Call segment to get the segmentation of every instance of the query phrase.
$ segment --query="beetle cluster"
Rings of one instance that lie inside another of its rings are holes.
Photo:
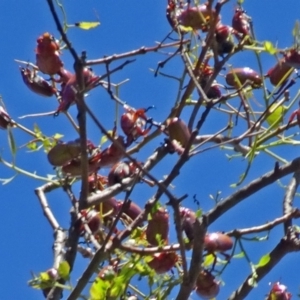
[[[37,45],[35,50],[36,56],[36,64],[28,63],[25,68],[20,67],[21,74],[24,82],[31,91],[42,96],[49,97],[56,95],[60,103],[56,111],[56,115],[61,112],[66,112],[71,105],[76,103],[76,98],[79,91],[79,86],[76,75],[64,68],[64,64],[60,57],[61,53],[59,41],[54,38],[50,33],[46,32],[37,38]],[[95,75],[89,68],[84,68],[82,74],[84,85],[84,93],[99,85],[99,76]],[[45,79],[37,73],[40,72],[50,76],[49,80]],[[60,83],[60,90],[58,87],[58,83]]]
[[[179,251],[193,249],[197,237],[194,230],[197,215],[192,209],[177,205],[179,215],[174,217],[176,225],[183,244],[174,250],[169,244],[171,223],[169,211],[159,203],[147,203],[144,209],[128,198],[135,183],[146,182],[151,186],[162,183],[158,181],[152,182],[147,177],[146,167],[143,170],[143,163],[136,160],[126,153],[130,146],[151,134],[151,129],[156,125],[158,134],[162,132],[168,136],[163,146],[167,145],[170,153],[176,152],[184,158],[184,153],[192,157],[193,145],[197,143],[191,123],[187,124],[180,116],[181,112],[174,105],[174,110],[163,123],[157,123],[147,116],[149,108],[135,108],[122,103],[124,111],[119,120],[120,127],[125,137],[117,135],[117,124],[111,135],[106,134],[110,141],[105,149],[88,140],[84,147],[79,139],[64,142],[56,140],[47,153],[48,162],[56,169],[59,182],[72,183],[81,179],[83,166],[82,147],[86,149],[88,183],[88,197],[118,189],[127,193],[124,201],[110,196],[99,204],[79,209],[75,226],[76,231],[85,244],[96,241],[95,249],[108,238],[117,244],[118,234],[124,229],[130,231],[132,225],[136,230],[132,233],[135,247],[142,245],[142,250],[152,252],[142,261],[147,272],[162,274],[172,271],[176,267],[180,276],[183,272]],[[194,77],[190,76],[194,82],[200,99],[205,98],[205,106],[207,110],[223,102],[225,97],[220,88],[233,89],[235,95],[241,98],[245,112],[242,116],[248,120],[250,134],[257,128],[251,124],[243,94],[244,89],[250,90],[265,87],[263,75],[248,67],[231,67],[224,77],[226,87],[217,82],[216,77],[220,75],[222,62],[226,61],[245,46],[250,47],[257,43],[252,32],[252,20],[241,6],[237,7],[233,13],[231,25],[223,24],[219,7],[212,8],[210,2],[194,6],[188,1],[168,0],[167,11],[167,18],[172,28],[182,39],[189,31],[211,38],[207,51],[202,56],[202,62],[195,61],[185,67],[192,70]],[[61,58],[61,44],[51,34],[45,33],[37,39],[35,64],[28,63],[25,67],[19,67],[24,82],[31,91],[39,95],[47,97],[55,96],[59,102],[55,115],[68,110],[70,106],[76,103],[79,94],[83,95],[99,85],[101,77],[95,74],[91,69],[84,67],[82,71],[82,82],[78,83],[78,76],[64,68],[64,64]],[[208,232],[203,237],[203,259],[213,257],[213,262],[203,263],[193,288],[196,294],[205,299],[216,297],[220,289],[220,282],[215,278],[223,273],[217,270],[219,264],[225,263],[219,257],[225,255],[227,264],[233,255],[226,254],[235,246],[231,236],[221,232]],[[290,86],[287,82],[293,71],[300,67],[300,51],[296,46],[282,52],[283,56],[265,75],[277,89],[275,94],[281,95]],[[111,282],[121,271],[121,264],[118,257],[115,262],[103,267],[96,280]],[[267,299],[290,299],[290,295],[282,284],[275,283]],[[4,108],[0,105],[0,128],[6,129],[15,124]],[[289,121],[296,117],[300,124],[300,110],[296,110]],[[189,99],[184,99],[181,104],[186,105]],[[49,79],[43,78],[40,73],[48,75]],[[107,173],[98,173],[109,167]],[[200,130],[201,118],[196,129]],[[210,62],[214,57],[214,65]],[[158,188],[163,189],[164,185]]]
[[[205,33],[213,30],[214,36],[210,49],[213,54],[209,54],[198,70],[194,70],[199,82],[200,86],[207,91],[206,95],[208,99],[224,99],[219,86],[222,86],[214,80],[210,80],[211,77],[215,78],[218,72],[214,73],[214,68],[207,64],[211,56],[216,55],[224,57],[225,54],[232,55],[236,53],[246,45],[254,46],[259,44],[254,38],[252,30],[252,19],[240,5],[236,8],[232,17],[232,21],[231,25],[223,24],[221,15],[209,2],[193,6],[190,1],[185,1],[168,0],[166,15],[168,20],[174,31],[184,34],[190,31]],[[225,81],[230,88],[239,89],[249,85],[253,88],[260,88],[264,85],[263,77],[269,78],[271,84],[278,89],[275,94],[282,95],[283,92],[296,82],[293,78],[288,84],[288,80],[294,70],[300,68],[300,52],[298,44],[284,51],[277,51],[283,55],[276,65],[267,71],[265,75],[261,74],[254,70],[247,67],[243,67],[231,68],[225,76]]]

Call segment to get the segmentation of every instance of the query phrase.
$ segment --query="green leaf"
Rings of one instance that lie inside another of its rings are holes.
[[[200,218],[202,215],[202,211],[203,210],[199,209],[195,212],[196,218]]]
[[[70,267],[67,261],[64,261],[60,263],[58,268],[58,272],[59,276],[65,280],[69,279]]]
[[[277,50],[270,41],[265,41],[264,44],[264,48],[269,54],[273,55],[277,53]]]
[[[51,279],[50,275],[46,272],[41,272],[40,275],[40,280],[43,282],[51,281]]]
[[[108,138],[105,134],[104,137],[103,135],[100,141],[100,146],[103,145],[107,140],[108,142]],[[108,131],[107,132],[110,137],[112,137],[114,136],[114,131],[110,130]]]
[[[282,122],[284,114],[287,109],[285,106],[281,105],[279,107],[276,103],[272,105],[269,110],[269,114],[266,118],[266,120],[269,126],[274,126],[274,128],[278,127],[281,122]]]
[[[203,262],[203,266],[206,267],[208,267],[213,264],[216,258],[215,255],[211,254],[210,254],[206,256]]]
[[[100,25],[100,22],[77,22],[79,23],[75,23],[75,26],[84,30],[89,30],[94,28]]]
[[[233,258],[244,258],[245,257],[245,253],[243,251],[239,253],[234,255]]]
[[[64,135],[57,133],[54,135],[53,134],[53,138],[57,140],[62,139],[60,138],[64,137]]]
[[[99,279],[101,278],[96,278],[96,279],[92,285],[91,286],[90,291],[90,295],[91,299],[95,300],[102,299],[106,299],[106,297],[107,291],[111,284],[110,282]]]
[[[256,268],[265,266],[265,265],[269,263],[270,259],[270,255],[268,254],[265,255],[260,258],[260,259],[259,263],[256,265],[255,266]]]
[[[42,138],[42,133],[37,124],[35,122],[34,127],[34,131],[36,134],[37,138]]]
[[[32,142],[28,143],[26,147],[30,150],[32,151],[36,151],[38,147],[37,148],[37,143],[35,142]]]

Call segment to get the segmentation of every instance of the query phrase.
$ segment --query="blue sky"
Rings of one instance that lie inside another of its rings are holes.
[[[3,228],[0,242],[1,254],[0,293],[2,299],[42,299],[41,293],[26,286],[32,272],[38,273],[49,268],[52,263],[52,230],[43,215],[34,191],[41,183],[19,174],[10,184],[0,186],[2,208],[0,214]],[[102,25],[95,30],[85,31],[70,28],[67,35],[78,52],[86,50],[89,59],[101,58],[105,55],[125,52],[144,46],[152,46],[171,30],[165,16],[166,1],[153,0],[149,1],[106,1],[84,0],[70,1],[66,0],[64,4],[69,24],[81,21],[96,21],[98,15]],[[0,22],[1,27],[0,92],[9,113],[14,119],[26,114],[51,111],[56,110],[57,104],[54,98],[43,98],[30,92],[22,81],[16,59],[35,62],[34,50],[37,37],[47,31],[58,37],[58,33],[46,2],[37,0],[15,1],[1,1],[0,6],[1,15]],[[214,207],[209,195],[222,190],[221,196],[225,197],[234,191],[228,186],[237,181],[239,176],[246,169],[246,161],[240,158],[228,160],[225,155],[234,153],[216,148],[196,157],[182,169],[181,174],[174,182],[174,193],[178,196],[189,193],[185,206],[196,209],[192,196],[196,194],[204,211]],[[155,105],[155,109],[150,111],[149,115],[159,122],[165,119],[177,93],[177,83],[165,77],[154,78],[153,73],[148,69],[155,69],[158,61],[163,60],[166,56],[160,53],[153,53],[136,57],[137,61],[127,66],[111,78],[115,84],[129,78],[131,79],[120,88],[120,97],[130,105],[137,108]],[[259,41],[269,40],[283,49],[293,44],[292,29],[300,13],[298,0],[281,1],[260,0],[247,0],[244,5],[248,15],[252,16],[256,36]],[[245,201],[210,226],[209,231],[222,231],[259,225],[280,216],[284,189],[276,183]],[[298,274],[299,254],[295,253],[287,256],[269,275],[264,278],[248,299],[262,299],[269,289],[269,282],[281,281],[289,287],[295,298],[300,286],[299,278],[292,274]],[[54,173],[43,151],[28,153],[27,149],[21,146],[28,142],[28,136],[14,129],[14,135],[19,149],[16,160],[17,166],[43,176]],[[76,139],[76,134],[63,115],[56,118],[50,117],[29,118],[19,121],[31,129],[36,122],[45,134],[52,135],[58,132],[64,134],[66,141]],[[90,93],[87,101],[100,120],[108,129],[112,129],[115,106],[105,91],[97,89]],[[226,299],[232,290],[238,287],[250,270],[245,261],[233,260],[223,275],[225,283],[217,299]],[[254,263],[277,244],[283,232],[280,226],[271,232],[268,241],[259,243],[249,242],[246,246]],[[48,200],[62,226],[67,228],[69,224],[68,214],[70,207],[68,199],[63,193],[56,191],[49,195]],[[264,154],[259,154],[245,182],[246,183],[270,170],[274,167],[274,161]],[[229,63],[236,67],[248,66],[258,70],[253,53],[244,50],[231,59]],[[213,133],[223,127],[225,121],[212,114],[203,128],[201,134]],[[174,154],[152,172],[160,179],[169,172],[177,158]],[[141,207],[153,193],[154,189],[146,188],[142,185],[132,196]],[[176,58],[161,71],[177,76],[181,76],[182,66],[180,59]],[[145,160],[163,140],[161,136],[135,156],[138,160]],[[285,146],[273,151],[289,160],[298,156],[298,148]],[[222,12],[222,20],[224,24],[230,24],[236,3],[230,0]],[[7,144],[7,132],[0,131],[1,156],[10,162],[11,158]],[[98,144],[102,135],[89,120],[88,124],[89,138]],[[265,54],[263,58],[263,69],[265,73],[276,63],[275,57]],[[74,285],[86,262],[82,258],[78,258],[78,267],[71,278]],[[64,51],[62,58],[67,69],[72,70],[73,62],[69,53]],[[7,178],[13,176],[14,172],[0,165],[0,178]],[[93,67],[97,74],[105,74],[105,67]],[[291,91],[291,96],[295,95],[300,86],[298,81]],[[258,103],[263,103],[260,94],[256,92],[255,97]],[[76,117],[76,107],[71,107],[70,112]],[[253,102],[253,106],[257,111],[262,108]],[[281,180],[286,185],[291,176]],[[187,115],[190,109],[186,109],[182,117]],[[74,191],[79,193],[79,186],[75,186]],[[299,199],[295,198],[296,207]]]

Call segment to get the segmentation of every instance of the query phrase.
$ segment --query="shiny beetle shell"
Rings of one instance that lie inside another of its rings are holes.
[[[189,7],[186,9],[181,11],[178,15],[177,17],[179,24],[185,27],[190,27],[194,29],[192,30],[198,30],[207,31],[209,22],[211,19],[211,17],[214,13],[214,11],[209,9],[207,5],[206,4],[202,4],[194,7]],[[218,20],[220,20],[220,18],[218,15]]]
[[[190,138],[191,134],[186,124],[180,119],[176,117],[175,118],[169,119],[167,121],[167,127],[169,135],[171,141],[174,140],[178,141],[181,145],[181,146],[185,147],[187,144]]]
[[[211,253],[216,252],[223,252],[229,250],[233,247],[233,242],[231,238],[228,235],[218,232],[214,233],[209,233],[205,235],[204,244],[204,249]]]
[[[234,29],[231,27],[227,25],[225,25],[219,24],[216,28],[215,32],[215,36],[217,44],[217,48],[218,54],[222,56],[223,54],[230,53],[233,49],[235,45],[234,42],[233,37]]]
[[[276,282],[272,287],[272,288],[268,296],[267,300],[290,300],[292,297],[291,293],[287,292],[287,287],[279,282]]]
[[[162,207],[159,207],[155,212],[151,214],[150,220],[148,220],[148,224],[146,230],[146,238],[149,244],[153,245],[154,246],[158,246],[160,242],[156,239],[159,235],[159,238],[162,243],[166,243],[168,239],[169,229],[169,215],[167,211],[167,210]]]
[[[131,177],[134,173],[136,168],[132,162],[118,162],[112,167],[108,175],[108,185],[111,186],[118,183],[121,183],[124,178]]]
[[[165,273],[169,271],[173,268],[175,264],[178,260],[178,255],[174,252],[164,252],[160,253],[156,253],[153,255],[153,259],[147,263],[149,267],[153,269],[157,274],[161,274]]]
[[[7,127],[11,124],[11,120],[12,121],[10,117],[4,108],[0,105],[0,128],[3,129],[7,129]]]
[[[63,81],[61,93],[61,102],[56,112],[57,115],[60,112],[67,111],[70,106],[76,103],[76,99],[78,91],[78,84],[76,78],[76,74],[72,74],[72,76],[68,71],[62,72],[61,68],[59,73],[58,73]],[[96,86],[98,81],[99,77],[94,74],[89,68],[84,68],[83,71],[83,78],[86,92],[90,90]],[[67,80],[67,78],[69,78],[66,84],[63,80]]]
[[[250,35],[250,23],[252,20],[250,16],[248,16],[242,8],[238,7],[237,9],[236,7],[235,13],[232,20],[232,25],[233,29],[244,36],[246,35]]]
[[[133,220],[135,220],[140,214],[143,211],[142,208],[135,203],[131,201],[129,204],[124,206],[123,213],[124,213],[128,216]],[[118,201],[118,206],[120,210],[123,205],[123,201]]]
[[[87,225],[93,234],[98,232],[100,230],[102,222],[101,221],[99,214],[96,210],[92,209],[93,210],[82,210],[81,213],[83,217],[85,217]],[[84,231],[84,226],[81,222],[80,231]]]
[[[194,231],[193,227],[196,220],[196,216],[194,212],[191,209],[183,207],[180,207],[180,214],[182,221],[182,228],[185,233],[185,234],[189,240],[189,241],[193,241],[194,239]]]
[[[125,147],[124,137],[120,136],[115,138],[115,140],[119,143],[121,148],[119,148],[119,146],[114,143],[113,143],[107,148],[93,156],[90,160],[89,163],[97,166],[98,168],[111,167],[118,162],[124,157]]]
[[[41,72],[45,74],[52,75],[54,75],[60,71],[60,70],[63,66],[63,64],[59,57],[60,53],[59,50],[59,46],[58,42],[54,39],[54,37],[47,32],[40,36],[37,40],[37,46],[35,50],[36,54],[36,64]]]
[[[225,79],[227,84],[230,86],[237,88],[244,84],[248,81],[250,85],[254,88],[258,88],[262,86],[262,79],[259,74],[255,71],[248,67],[243,67],[245,68],[235,68],[229,71],[226,75]]]
[[[54,95],[56,91],[45,79],[40,76],[36,74],[36,72],[31,70],[28,68],[22,68],[20,67],[22,78],[27,87],[33,92],[42,96],[49,97],[53,96]]]
[[[196,282],[196,288],[195,290],[197,295],[203,299],[210,299],[215,298],[218,294],[220,290],[220,284],[210,272],[205,270],[202,270],[198,276]]]

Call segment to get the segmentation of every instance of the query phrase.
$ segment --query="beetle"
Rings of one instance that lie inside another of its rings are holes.
[[[265,300],[289,300],[292,298],[292,294],[288,292],[287,291],[287,287],[279,282],[276,282],[272,287],[270,293],[268,294],[268,298]]]
[[[53,79],[55,82],[65,84],[70,80],[73,75],[73,73],[64,68],[59,68],[61,69],[57,72],[57,75],[61,76],[57,79]]]
[[[219,252],[223,252],[229,250],[233,247],[233,242],[231,238],[227,235],[220,232],[217,232],[213,233],[209,233],[205,235],[204,244],[204,249],[209,253]]]
[[[176,28],[178,24],[184,27],[190,27],[194,30],[201,30],[204,32],[208,31],[209,26],[208,25],[211,20],[211,16],[214,15],[215,11],[209,8],[206,3],[197,6],[191,7],[190,5],[184,10],[182,5],[177,6],[173,0],[169,0],[167,8],[167,18],[172,28]],[[181,26],[180,28],[184,32],[185,30]],[[218,23],[220,20],[220,16],[218,16]]]
[[[55,39],[50,33],[46,32],[37,39],[37,46],[35,50],[36,54],[36,64],[41,72],[45,74],[52,75],[54,75],[59,72],[59,70],[63,67],[63,63],[60,59],[60,52],[59,43]]]
[[[106,176],[103,176],[99,174],[93,174],[88,177],[88,189],[89,193],[91,193],[104,190],[104,189],[108,182],[108,180]]]
[[[215,278],[215,276],[211,274],[212,273],[206,270],[202,270],[199,274],[196,281],[196,286],[195,290],[197,295],[201,297],[203,299],[210,299],[215,298],[218,294],[220,290],[220,282],[218,282]]]
[[[77,159],[73,159],[64,165],[62,167],[62,172],[67,175],[69,176],[76,177],[80,177],[82,173],[82,169],[81,160],[80,158],[75,158]],[[98,171],[99,169],[99,168],[96,162],[92,162],[89,158],[88,165],[88,174],[92,174]]]
[[[257,72],[252,69],[248,67],[243,67],[245,68],[235,68],[231,70],[227,73],[225,77],[226,83],[230,86],[235,88],[239,88],[243,85],[247,83],[249,83],[252,87],[253,88],[259,88],[261,87],[263,82],[261,77]]]
[[[67,82],[62,84],[62,89],[60,93],[61,95],[61,102],[55,113],[56,117],[60,112],[67,111],[70,106],[74,104],[75,104],[78,91],[78,86],[76,74],[74,74],[70,75],[66,70],[63,76],[62,75],[62,70],[60,70],[60,73],[62,80],[69,78]],[[83,77],[85,90],[84,91],[86,92],[97,86],[98,81],[100,76],[96,76],[89,68],[84,68],[83,71]]]
[[[279,87],[278,91],[274,94],[279,94],[281,95],[285,90],[289,88],[295,83],[295,79],[292,79],[288,85],[288,79],[291,75],[295,69],[300,68],[300,54],[297,49],[291,49],[284,53],[284,57],[280,59],[280,61],[273,67],[269,70],[265,76],[266,77],[268,77],[272,85],[276,86],[280,86]]]
[[[47,155],[48,160],[51,165],[56,166],[61,166],[65,165],[69,162],[74,159],[79,158],[79,157],[81,153],[81,148],[80,141],[81,140],[77,139],[76,140],[67,142],[68,143],[60,142],[56,144],[56,145],[51,148]],[[91,141],[87,140],[87,149],[88,153],[91,153],[96,147]]]
[[[102,225],[101,219],[99,214],[100,213],[93,209],[89,209],[91,210],[81,210],[80,214],[84,217],[87,224],[93,234],[97,233],[101,228],[101,223]],[[82,224],[82,220],[80,220],[79,225],[80,223],[79,230],[81,233],[84,232],[84,225]]]
[[[0,105],[0,128],[3,129],[8,129],[6,128],[10,125],[12,125],[12,120],[4,108]]]
[[[215,37],[217,44],[217,51],[220,56],[223,56],[223,54],[230,53],[233,49],[235,45],[234,42],[233,38],[233,34],[237,32],[230,26],[221,24],[216,25],[215,33]]]
[[[111,186],[117,183],[121,183],[123,179],[133,176],[136,172],[137,168],[135,163],[127,161],[123,162],[117,162],[111,169],[108,175],[108,185]]]
[[[167,210],[162,207],[159,207],[156,211],[150,214],[150,219],[148,219],[148,224],[146,230],[146,239],[148,243],[154,246],[158,246],[160,244],[159,242],[166,244],[168,240],[169,228],[169,215]]]
[[[300,101],[299,103],[299,108],[294,111],[293,112],[290,117],[288,121],[288,127],[292,121],[296,118],[297,120],[298,125],[300,128]]]
[[[248,35],[248,36],[252,37],[251,36],[250,28],[251,29],[250,23],[252,22],[252,18],[246,14],[245,9],[244,11],[241,7],[237,7],[233,16],[232,21],[232,26],[235,31],[235,34],[240,40],[241,36],[239,35],[242,35],[242,39],[243,38]]]
[[[124,157],[125,148],[126,144],[125,143],[124,138],[125,137],[119,136],[114,138],[114,140],[120,145],[118,145],[114,142],[108,147],[102,151],[99,152],[94,155],[90,158],[89,163],[100,168],[107,167],[111,167],[118,162]]]
[[[182,220],[182,229],[189,240],[191,243],[194,239],[194,231],[193,227],[196,220],[196,215],[191,209],[183,207],[178,208],[180,212],[180,216]]]
[[[28,68],[24,68],[20,67],[21,75],[24,82],[29,89],[35,93],[40,95],[42,96],[49,97],[53,96],[56,92],[56,89],[49,84],[45,79],[37,74],[36,70],[32,70]]]
[[[171,118],[167,120],[167,127],[170,140],[174,147],[177,152],[183,152],[181,148],[185,148],[191,136],[191,134],[186,124],[182,120],[177,117],[173,118]]]
[[[175,253],[177,252],[164,252],[160,253],[156,253],[153,255],[153,259],[151,261],[147,262],[148,266],[152,269],[158,274],[162,274],[167,272],[171,270],[174,266],[175,264],[178,260],[178,255]]]
[[[140,206],[139,206],[135,203],[132,201],[127,202],[123,207],[123,201],[118,201],[118,208],[121,209],[121,208],[123,209],[123,213],[130,217],[133,220],[135,220],[142,212],[143,211]]]
[[[149,132],[151,129],[152,124],[150,119],[146,116],[146,113],[152,106],[146,109],[142,108],[138,109],[137,110],[126,105],[124,105],[125,113],[122,114],[120,122],[120,125],[123,131],[127,138],[126,145],[127,146],[129,146],[134,141],[140,137],[142,136],[146,136]],[[146,128],[147,123],[150,123],[150,127]]]
[[[210,78],[213,73],[213,68],[211,67],[206,63],[204,63],[201,68],[200,70],[200,74],[198,80],[200,85],[204,90]],[[214,80],[207,92],[206,93],[206,97],[207,95],[208,99],[215,99],[220,98],[222,94],[220,89],[219,86],[215,80]]]

